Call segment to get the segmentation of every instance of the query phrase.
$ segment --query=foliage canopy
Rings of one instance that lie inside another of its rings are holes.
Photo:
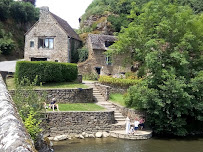
[[[131,12],[130,17],[133,21],[129,24],[128,28],[123,29],[119,35],[119,40],[112,46],[117,50],[113,52],[109,49],[109,53],[130,53],[131,57],[127,61],[137,61],[140,65],[139,71],[144,69],[147,78],[137,85],[130,88],[126,100],[127,105],[137,107],[147,111],[148,119],[150,125],[156,134],[169,134],[183,136],[193,131],[202,131],[203,100],[202,99],[203,90],[199,83],[202,84],[203,60],[203,14],[195,14],[189,6],[181,6],[177,3],[171,3],[170,0],[153,0],[143,6],[141,10],[135,5]],[[137,12],[142,12],[141,14],[137,14]],[[190,128],[187,124],[191,124]]]

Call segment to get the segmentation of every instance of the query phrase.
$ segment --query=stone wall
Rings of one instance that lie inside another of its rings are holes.
[[[47,133],[47,135],[54,136],[66,134],[79,134],[83,132],[90,133],[95,133],[99,131],[109,131],[111,128],[111,123],[112,125],[115,121],[114,116],[114,112],[112,111],[103,111],[99,112],[47,112],[45,117],[45,121],[47,122],[48,129],[46,129]]]
[[[91,88],[84,89],[80,88],[76,89],[51,89],[35,90],[39,95],[46,94],[47,96],[47,103],[51,103],[49,102],[53,99],[51,98],[56,98],[58,104],[59,103],[88,103],[93,102],[93,89]],[[14,90],[11,90],[9,91],[11,95],[14,95]]]
[[[5,84],[0,74],[0,151],[3,152],[15,152],[13,151],[19,152],[23,151],[24,152],[33,152],[35,151],[34,146],[29,134],[27,133],[25,128],[14,104],[10,95],[9,94]]]
[[[103,85],[99,83],[95,82],[97,83],[94,83],[95,86],[103,96],[104,96],[105,100],[109,100],[110,90],[111,88],[109,86]]]
[[[109,100],[109,98],[110,94],[114,93],[118,93],[123,94],[127,92],[127,88],[123,87],[118,87],[112,86],[104,85],[100,83],[96,82],[95,84],[94,82],[95,87],[99,90],[102,95],[104,96],[105,100]]]

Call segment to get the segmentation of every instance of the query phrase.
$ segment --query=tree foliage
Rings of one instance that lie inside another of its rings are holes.
[[[15,45],[13,40],[12,39],[12,34],[10,33],[6,33],[0,26],[0,53],[4,54],[5,55],[9,55],[12,51],[13,50]]]
[[[16,22],[21,23],[31,22],[37,20],[37,19],[39,15],[39,10],[34,7],[31,3],[19,2],[13,2],[12,4],[11,2],[10,9],[10,15]]]
[[[36,1],[37,0],[23,0],[23,2],[29,2],[33,5],[35,5]]]
[[[202,130],[203,101],[202,98],[203,91],[202,86],[198,84],[202,82],[203,60],[203,15],[199,14],[195,15],[189,6],[180,6],[176,3],[171,3],[170,0],[154,0],[143,6],[141,10],[135,5],[131,12],[130,17],[133,21],[129,24],[128,28],[123,29],[119,35],[119,39],[113,46],[116,50],[113,51],[109,50],[109,53],[127,53],[132,55],[127,61],[136,61],[140,63],[139,73],[143,71],[149,75],[139,84],[130,88],[126,100],[127,106],[134,106],[147,111],[149,124],[157,134],[169,134],[183,136],[192,131]],[[191,125],[191,121],[194,124],[201,124],[199,125]],[[188,127],[187,122],[192,126]],[[143,12],[140,14],[136,13],[138,12]]]
[[[43,106],[43,102],[46,102],[46,94],[45,92],[40,95],[34,90],[34,86],[36,85],[37,79],[32,83],[27,79],[26,78],[21,81],[22,82],[16,83],[15,96],[14,94],[13,99],[15,103],[19,113],[27,130],[31,136],[34,141],[36,142],[36,140],[39,134],[42,130],[42,129],[40,126],[41,120],[43,117],[42,111],[43,112],[45,112],[45,110]]]

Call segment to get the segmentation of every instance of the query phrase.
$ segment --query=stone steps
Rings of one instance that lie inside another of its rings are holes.
[[[95,87],[93,83],[91,83],[85,82],[85,84],[92,88],[93,88],[93,96],[96,102],[96,104],[100,105],[101,106],[102,106],[108,110],[113,111],[114,111],[114,115],[115,121],[116,123],[112,125],[112,129],[114,130],[125,129],[125,117],[123,117],[123,116],[120,112],[116,110],[115,106],[111,103],[105,100],[105,99],[98,89]]]

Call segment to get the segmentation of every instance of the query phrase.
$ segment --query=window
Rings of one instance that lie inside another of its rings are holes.
[[[106,64],[108,65],[112,65],[112,60],[110,56],[106,56]]]
[[[108,47],[112,45],[113,43],[114,45],[114,42],[106,41],[105,42],[105,47]]]
[[[34,41],[30,41],[30,47],[34,47]]]
[[[39,47],[40,48],[42,48],[53,49],[54,45],[54,38],[39,38],[39,43],[38,41]]]

